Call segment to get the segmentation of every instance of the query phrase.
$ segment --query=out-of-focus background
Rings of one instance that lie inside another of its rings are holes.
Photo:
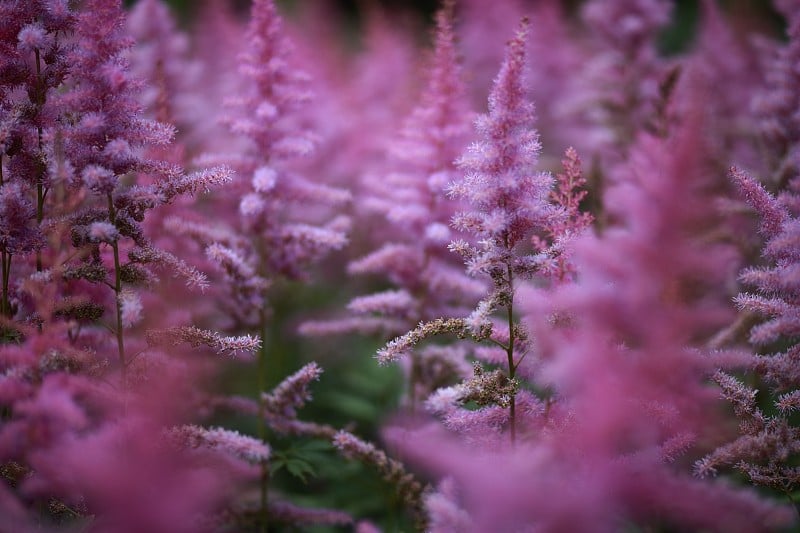
[[[269,386],[273,386],[302,365],[312,360],[319,361],[325,372],[321,380],[313,386],[314,400],[303,411],[302,417],[349,429],[366,438],[380,442],[380,429],[396,410],[403,387],[401,371],[395,367],[379,367],[372,356],[386,339],[352,336],[321,342],[304,339],[295,333],[300,321],[313,317],[314,311],[343,309],[351,296],[389,288],[374,281],[355,281],[346,289],[325,279],[331,268],[314,273],[312,283],[286,282],[276,285],[270,297],[274,319],[267,340],[271,357]],[[346,462],[337,456],[330,445],[323,442],[299,439],[283,440],[276,436],[269,439],[273,450],[274,464],[279,466],[272,480],[277,491],[288,495],[290,500],[302,506],[341,509],[355,516],[371,519],[388,531],[411,530],[393,490],[369,469],[356,462]],[[355,42],[360,33],[362,18],[368,7],[377,6],[398,17],[415,19],[420,30],[430,27],[433,14],[440,4],[435,0],[277,0],[282,13],[290,18],[301,10],[303,2],[327,2],[338,5],[342,22],[342,41]],[[664,55],[679,54],[691,44],[699,18],[700,4],[699,0],[676,0],[672,23],[665,28],[660,38],[659,47]],[[780,34],[784,23],[765,0],[725,0],[718,3],[736,20],[747,20],[750,28],[760,26],[765,33]],[[252,397],[257,395],[251,366],[232,364],[218,385],[225,391]],[[198,0],[166,0],[183,26],[189,28],[202,2]],[[253,420],[228,418],[218,421],[219,425],[251,434],[256,432]],[[246,0],[229,0],[242,18],[246,18],[250,2]],[[576,17],[582,1],[564,0],[565,11]],[[344,266],[348,251],[331,260]],[[314,528],[310,531],[330,531],[336,528]],[[486,0],[486,9],[491,10],[492,0]],[[420,39],[424,39],[427,32],[419,31]],[[130,7],[135,0],[125,0]]]

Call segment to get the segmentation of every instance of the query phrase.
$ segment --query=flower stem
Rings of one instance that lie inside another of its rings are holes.
[[[11,315],[10,309],[9,294],[8,288],[11,264],[11,254],[3,250],[1,255],[2,263],[0,268],[2,269],[2,297],[0,300],[0,316],[6,317]],[[2,167],[2,154],[0,154],[0,188],[4,183],[4,179]]]
[[[42,137],[43,135],[42,125],[37,125],[39,157],[43,159],[38,164],[38,175],[36,180],[37,188],[37,210],[36,215],[37,225],[41,226],[43,220],[45,191],[44,190],[44,178],[45,168],[42,162],[44,158]],[[41,59],[39,50],[36,48],[35,53],[37,76],[37,104],[40,113],[44,103],[45,96],[41,71]],[[41,249],[37,249],[36,254],[36,267],[38,273],[43,270],[42,254]]]
[[[113,288],[115,292],[116,308],[116,336],[123,381],[123,386],[125,383],[127,364],[124,346],[123,324],[122,315],[122,302],[120,297],[122,288],[121,283],[121,272],[118,240],[116,238],[111,244],[113,252],[114,264],[114,275],[115,279]],[[108,200],[109,218],[112,225],[116,225],[116,213],[111,192],[107,196]]]
[[[507,313],[509,333],[509,340],[507,348],[508,372],[508,376],[510,380],[514,380],[516,371],[514,356],[515,333],[514,329],[513,306],[514,293],[513,274],[510,264],[507,268],[509,299],[507,306]],[[515,395],[512,395],[510,401],[509,412],[511,445],[514,446],[516,441],[516,418]]]
[[[2,253],[2,301],[0,301],[0,313],[2,316],[9,317],[11,316],[11,308],[9,298],[9,285],[12,255],[4,250]]]
[[[257,379],[258,381],[258,402],[259,408],[257,424],[258,437],[262,442],[266,441],[266,432],[265,407],[261,395],[266,390],[267,374],[267,346],[266,342],[268,322],[266,308],[267,303],[265,301],[260,312],[260,332],[262,336],[262,340],[258,355]],[[267,460],[261,460],[260,465],[260,532],[266,533],[268,529],[269,514],[268,509],[269,467]]]

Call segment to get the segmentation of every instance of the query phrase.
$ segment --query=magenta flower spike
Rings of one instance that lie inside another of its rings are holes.
[[[723,468],[734,467],[744,473],[753,484],[769,487],[786,496],[800,509],[792,493],[798,488],[797,470],[792,461],[800,452],[800,430],[791,415],[800,407],[800,367],[797,362],[798,346],[792,341],[800,335],[797,286],[793,281],[800,256],[797,237],[800,233],[800,223],[785,208],[752,177],[734,166],[729,174],[745,200],[757,213],[761,221],[761,232],[766,240],[761,256],[769,262],[768,266],[748,268],[741,272],[740,281],[756,290],[739,294],[735,300],[740,310],[765,319],[749,330],[749,342],[767,353],[756,355],[749,370],[760,378],[767,391],[763,392],[720,370],[713,379],[721,387],[721,396],[731,403],[739,422],[740,436],[731,442],[725,443],[695,464],[700,476],[715,475]],[[765,411],[757,399],[766,394],[777,410],[773,415]],[[778,341],[788,341],[788,347],[774,348]]]
[[[796,111],[800,105],[800,96],[796,88],[800,82],[800,75],[796,66],[800,60],[800,3],[795,0],[782,0],[775,2],[776,6],[786,21],[787,41],[780,43],[768,43],[764,61],[766,83],[764,88],[753,96],[753,106],[760,121],[761,134],[768,145],[768,169],[772,174],[767,181],[780,184],[796,178],[800,171],[800,114]]]
[[[800,148],[800,0],[730,6],[719,0],[703,0],[694,6],[662,0],[442,0],[426,40],[418,3],[369,2],[341,11],[342,2],[250,0],[205,0],[189,7],[171,0],[0,0],[0,532],[33,533],[67,531],[205,533],[319,529],[429,531],[433,533],[683,531],[778,533],[796,525],[800,499],[800,350]],[[381,364],[399,363],[399,371],[369,365],[371,355]],[[376,334],[386,343],[376,351],[369,344]],[[342,311],[326,321],[323,308]]]
[[[136,42],[130,51],[131,72],[146,84],[137,96],[147,117],[175,125],[177,130],[177,141],[165,149],[162,158],[184,165],[185,151],[194,154],[198,152],[206,141],[198,136],[197,127],[209,118],[209,102],[204,101],[201,63],[190,56],[190,38],[178,30],[175,19],[168,6],[161,0],[141,0],[134,5],[127,19],[127,29]]]
[[[576,139],[575,143],[582,152],[601,157],[607,163],[615,164],[624,156],[639,132],[660,129],[659,104],[663,96],[660,90],[671,74],[667,71],[668,63],[656,51],[657,32],[669,22],[673,3],[666,0],[592,0],[582,5],[581,14],[588,37],[584,44],[588,57],[584,65],[585,75],[574,77],[571,99],[577,122],[583,121],[584,140]]]
[[[348,305],[348,310],[357,316],[335,320],[305,323],[301,329],[306,333],[366,331],[402,332],[422,320],[462,313],[485,292],[484,286],[461,273],[456,257],[448,253],[444,245],[452,238],[448,224],[460,205],[446,195],[446,187],[457,175],[454,161],[469,139],[469,124],[472,114],[466,101],[465,89],[457,54],[453,23],[453,4],[448,2],[436,15],[435,43],[426,68],[426,84],[416,105],[391,144],[390,159],[383,165],[387,174],[383,179],[366,180],[358,200],[386,223],[373,232],[383,245],[349,264],[348,271],[354,275],[382,275],[392,283],[393,289],[354,298]]]

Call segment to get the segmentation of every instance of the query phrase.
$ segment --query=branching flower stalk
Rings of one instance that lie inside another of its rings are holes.
[[[36,178],[36,219],[37,225],[41,226],[44,218],[44,203],[47,192],[45,188],[45,167],[43,163],[44,154],[42,141],[43,131],[42,125],[40,122],[37,126],[37,137],[38,149],[41,160],[37,163],[38,171]],[[41,56],[39,48],[35,48],[36,75],[37,87],[36,95],[34,102],[39,112],[44,105],[46,92],[42,75],[41,60]],[[41,248],[36,250],[36,268],[37,272],[41,272],[43,268]]]
[[[114,237],[110,244],[113,250],[114,270],[113,274],[114,278],[114,284],[112,288],[115,294],[116,322],[115,332],[123,384],[126,382],[126,376],[128,363],[126,359],[124,344],[122,288],[121,269],[118,238]],[[117,222],[117,216],[111,192],[107,193],[109,219],[112,226],[116,226]]]
[[[233,297],[229,303],[232,317],[238,326],[257,331],[263,340],[258,355],[256,380],[261,394],[266,391],[269,344],[265,341],[271,317],[268,295],[272,281],[279,279],[300,279],[306,277],[304,268],[332,250],[340,249],[347,241],[341,222],[335,219],[323,227],[300,221],[295,206],[339,204],[349,201],[349,193],[313,182],[294,172],[288,161],[312,154],[315,146],[315,135],[303,127],[303,108],[310,98],[308,77],[293,66],[291,43],[284,33],[282,20],[273,0],[254,0],[251,11],[251,19],[246,31],[246,47],[240,57],[239,73],[246,90],[244,95],[232,102],[232,111],[225,119],[232,132],[247,139],[247,144],[234,163],[240,179],[235,182],[238,214],[229,238],[205,240],[207,254],[225,273]],[[258,526],[263,533],[267,531],[269,519],[268,487],[270,478],[269,463],[265,460],[260,462]],[[257,432],[259,438],[266,439],[265,408],[261,405],[258,409]]]
[[[509,302],[507,305],[507,315],[509,336],[509,340],[506,349],[508,365],[508,378],[513,384],[515,381],[516,368],[519,363],[515,359],[514,347],[515,343],[515,335],[514,333],[515,327],[513,306],[514,292],[514,281],[513,274],[510,264],[507,268]],[[516,394],[513,394],[510,399],[509,411],[510,425],[510,435],[512,446],[516,441]]]
[[[475,302],[486,293],[486,284],[465,274],[458,258],[443,246],[451,240],[453,231],[447,226],[451,219],[463,206],[446,194],[447,185],[459,176],[455,161],[470,139],[473,113],[467,100],[454,25],[454,1],[445,0],[436,15],[433,48],[426,59],[424,85],[419,93],[417,102],[395,134],[388,140],[389,152],[378,179],[374,170],[365,174],[359,204],[368,212],[378,214],[383,222],[372,229],[378,238],[375,249],[348,264],[350,275],[376,275],[389,281],[390,288],[352,299],[347,306],[352,316],[340,319],[308,322],[301,327],[306,334],[357,333],[378,332],[392,336],[406,331],[418,323],[444,316],[460,316],[468,313]],[[405,368],[408,393],[404,401],[413,413],[419,402],[442,384],[460,380],[469,375],[469,367],[464,358],[465,346],[453,345],[414,352]]]
[[[516,388],[516,370],[524,355],[524,335],[514,318],[515,277],[530,277],[539,272],[550,259],[546,251],[535,255],[536,250],[522,250],[527,243],[529,247],[535,233],[552,226],[554,221],[565,214],[548,202],[553,181],[552,176],[537,171],[538,155],[541,150],[538,133],[533,127],[535,117],[533,104],[527,100],[524,78],[528,21],[524,18],[520,30],[507,45],[505,59],[490,94],[488,114],[479,117],[476,126],[481,139],[470,147],[457,163],[466,174],[465,178],[451,186],[450,194],[466,199],[476,210],[457,214],[452,223],[456,228],[474,235],[478,241],[477,247],[464,242],[453,243],[450,248],[464,256],[469,274],[488,274],[494,285],[493,292],[481,302],[467,320],[468,327],[474,332],[494,329],[490,314],[504,309],[507,334],[494,333],[490,338],[506,351],[507,377],[512,387]],[[512,445],[517,439],[515,392],[509,400],[509,428]]]
[[[139,81],[132,76],[126,54],[133,43],[124,32],[124,13],[118,0],[89,0],[84,11],[78,17],[76,34],[79,45],[71,50],[72,66],[66,79],[69,90],[64,96],[70,120],[63,119],[64,152],[73,185],[83,186],[86,196],[80,211],[64,215],[72,225],[70,229],[72,245],[84,253],[60,266],[77,274],[73,277],[94,283],[103,282],[113,290],[115,307],[112,330],[116,338],[120,373],[125,386],[130,360],[125,349],[125,330],[141,320],[142,304],[134,288],[155,279],[148,265],[166,267],[185,278],[188,286],[202,290],[207,284],[204,276],[170,253],[156,248],[145,235],[142,224],[148,211],[158,206],[171,203],[179,196],[196,194],[229,181],[231,172],[225,166],[186,174],[180,166],[149,158],[144,148],[169,144],[174,138],[174,127],[142,118],[138,95]],[[139,173],[149,176],[151,183],[128,185],[123,182],[123,177]],[[105,263],[100,250],[107,246],[112,250],[111,265]],[[122,252],[127,252],[127,261],[123,262]]]
[[[740,309],[765,319],[749,331],[749,342],[769,353],[754,355],[750,368],[767,391],[762,392],[720,369],[712,378],[720,387],[722,397],[731,403],[739,423],[739,437],[722,445],[694,465],[700,476],[716,475],[719,469],[733,466],[747,476],[753,484],[771,488],[786,496],[800,515],[800,503],[796,498],[800,477],[796,461],[800,454],[800,430],[793,415],[800,409],[800,350],[795,340],[800,329],[798,318],[798,289],[794,279],[797,268],[800,228],[798,218],[791,213],[755,179],[735,166],[729,171],[732,180],[746,201],[757,213],[760,219],[760,232],[766,240],[761,255],[770,262],[765,266],[745,269],[739,279],[756,290],[739,294],[735,300]],[[763,409],[757,399],[758,395],[768,398],[774,405],[773,413]],[[785,341],[781,350],[771,351],[780,341]]]
[[[2,249],[3,294],[0,303],[0,314],[9,318],[15,313],[11,306],[10,279],[13,257],[35,251],[37,273],[42,271],[42,249],[41,228],[44,218],[44,204],[50,180],[45,132],[53,128],[56,116],[61,112],[55,91],[63,82],[67,69],[68,35],[74,27],[75,19],[67,5],[56,0],[39,0],[29,2],[8,4],[3,7],[4,28],[0,37],[3,58],[0,62],[0,70],[5,74],[0,83],[0,131],[0,187],[11,184],[15,189],[6,188],[4,192],[3,222],[5,237]],[[36,223],[36,230],[28,229],[28,235],[38,234],[34,240],[20,240],[21,234],[14,235],[27,221],[29,198],[36,198],[30,206],[30,219]],[[25,276],[23,267],[19,276]]]
[[[0,316],[4,317],[9,317],[11,313],[9,298],[9,283],[11,267],[11,261],[12,255],[6,251],[5,246],[0,252],[0,270],[2,278],[2,294],[0,298]],[[2,166],[3,162],[3,157],[1,152],[0,154],[0,189],[4,184],[4,179]]]
[[[8,289],[8,278],[10,274],[10,258],[5,249],[0,251],[0,274],[2,277],[2,293],[0,296],[0,316],[5,317],[9,314]],[[4,180],[2,167],[3,161],[2,153],[0,153],[0,187],[4,185]]]
[[[421,324],[413,330],[387,344],[376,356],[383,364],[408,353],[424,338],[447,332],[479,342],[487,341],[502,349],[505,354],[505,370],[502,378],[482,392],[482,406],[494,405],[508,410],[508,426],[512,445],[517,441],[517,371],[528,350],[528,335],[516,320],[514,306],[517,280],[538,276],[562,283],[573,271],[567,256],[567,241],[584,230],[592,218],[579,212],[578,206],[582,193],[575,189],[583,185],[578,157],[574,150],[569,150],[564,161],[565,173],[558,178],[558,191],[552,191],[554,180],[550,174],[536,170],[541,149],[537,130],[533,126],[535,117],[533,104],[527,99],[523,74],[526,62],[527,19],[523,19],[520,31],[507,45],[506,56],[489,98],[489,112],[476,120],[476,127],[481,139],[471,145],[456,164],[466,174],[463,180],[450,184],[449,194],[464,199],[474,210],[455,214],[452,223],[455,228],[474,236],[476,245],[462,240],[452,242],[449,248],[464,258],[468,275],[488,275],[493,285],[491,291],[465,319],[443,318]],[[497,314],[502,315],[504,324],[495,320]]]

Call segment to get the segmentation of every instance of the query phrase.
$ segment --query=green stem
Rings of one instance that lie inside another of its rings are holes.
[[[43,219],[44,197],[43,185],[40,178],[37,182],[37,225],[41,225]],[[41,249],[37,249],[36,254],[36,266],[37,272],[41,272],[43,269],[43,262]]]
[[[120,296],[122,288],[120,258],[118,241],[115,239],[111,244],[113,252],[114,264],[114,288],[116,304],[116,334],[119,357],[122,373],[123,385],[125,384],[127,365],[124,346],[124,340],[122,314],[122,304]],[[116,222],[116,213],[111,192],[107,194],[108,201],[109,219],[113,226]]]
[[[514,351],[515,337],[513,313],[514,286],[513,281],[513,275],[510,264],[507,268],[509,297],[509,301],[507,305],[507,315],[509,331],[509,342],[507,347],[508,373],[509,380],[514,380],[516,371],[516,367],[514,359]],[[516,440],[516,416],[515,395],[511,395],[509,410],[511,443],[514,447]]]
[[[41,226],[43,220],[44,206],[44,177],[45,169],[42,161],[40,161],[38,175],[36,180],[37,186],[37,211],[36,215],[37,225]],[[41,65],[41,57],[38,49],[36,49],[35,54],[37,74],[37,104],[40,113],[44,103],[44,91],[42,86]],[[37,126],[38,140],[38,149],[39,157],[43,159],[43,140],[42,142],[43,131],[41,125]],[[37,272],[43,271],[42,253],[40,248],[36,253],[36,266]]]
[[[264,403],[261,399],[261,394],[266,391],[267,381],[267,346],[266,342],[268,322],[266,308],[266,302],[265,301],[260,312],[260,332],[262,336],[262,340],[258,355],[257,381],[258,383],[258,402],[259,408],[257,424],[258,437],[262,442],[266,442],[267,432],[265,414],[266,416]],[[268,529],[268,522],[269,518],[268,507],[269,471],[268,460],[262,460],[260,464],[260,533],[266,533]]]
[[[0,303],[0,312],[3,316],[10,317],[11,313],[11,308],[9,298],[9,285],[12,255],[4,250],[2,253],[2,300]]]
[[[2,300],[0,300],[0,315],[5,316],[7,315],[7,310],[10,306],[8,300],[8,289],[6,280],[7,276],[6,272],[7,270],[7,254],[4,249],[2,252]],[[4,183],[4,179],[2,167],[2,154],[0,154],[0,188]],[[9,270],[10,268],[10,261],[9,263]]]
[[[2,298],[0,301],[0,315],[5,316],[10,316],[10,311],[9,292],[8,290],[11,262],[11,255],[4,250],[2,252]],[[2,154],[0,154],[0,188],[4,183],[4,178],[2,166]]]

